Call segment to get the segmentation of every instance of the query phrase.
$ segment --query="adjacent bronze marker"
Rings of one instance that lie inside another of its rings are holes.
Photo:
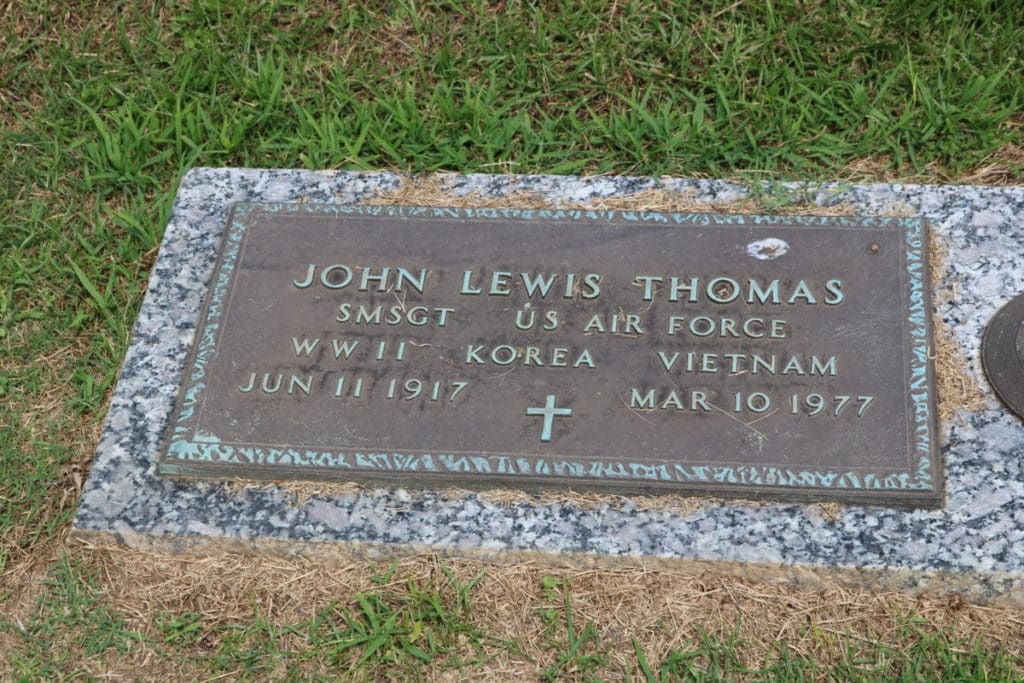
[[[982,358],[985,372],[997,395],[1017,415],[1024,417],[1024,295],[1020,295],[1005,304],[995,315],[988,325],[982,341]]]

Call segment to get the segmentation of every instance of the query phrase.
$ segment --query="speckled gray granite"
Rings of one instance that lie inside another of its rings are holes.
[[[706,502],[686,513],[639,509],[629,501],[620,506],[579,507],[566,503],[497,503],[473,494],[455,498],[438,493],[380,489],[301,501],[274,486],[227,490],[220,484],[161,479],[155,473],[159,444],[185,363],[228,208],[239,201],[357,202],[402,184],[394,174],[197,168],[184,176],[73,527],[73,537],[88,543],[119,543],[147,549],[206,551],[236,550],[317,556],[386,557],[421,551],[497,560],[537,559],[570,564],[617,566],[628,564],[728,573],[811,586],[832,582],[916,591],[953,591],[974,600],[1024,605],[1024,424],[997,403],[980,370],[979,345],[984,326],[996,309],[1024,288],[1024,188],[894,185],[801,188],[822,206],[847,201],[863,216],[908,211],[926,218],[950,254],[947,281],[934,283],[936,292],[952,291],[952,297],[938,297],[937,316],[948,323],[989,400],[986,411],[961,414],[942,427],[948,498],[944,509],[923,511],[847,506],[833,516],[818,506]],[[584,202],[658,188],[687,193],[696,202],[726,203],[745,197],[746,189],[726,182],[704,180],[471,175],[443,178],[452,194],[533,192],[557,202]]]

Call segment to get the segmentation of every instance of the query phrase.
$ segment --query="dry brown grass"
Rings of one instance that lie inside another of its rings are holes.
[[[975,412],[985,409],[985,397],[976,377],[969,372],[966,357],[946,323],[937,316],[933,318],[933,331],[935,348],[934,355],[938,399],[937,408],[940,423],[947,423],[955,418],[960,411]],[[933,236],[930,242],[930,274],[933,288],[932,297],[935,304],[947,302],[955,295],[946,279],[949,259],[948,248]]]
[[[33,356],[27,365],[39,374],[38,385],[43,388],[32,393],[33,402],[29,407],[20,402],[20,395],[12,391],[0,399],[0,429],[23,435],[18,447],[28,461],[41,444],[60,445],[75,455],[60,467],[59,480],[52,483],[51,492],[42,506],[34,506],[34,518],[5,528],[0,533],[0,544],[7,552],[7,564],[0,576],[0,584],[14,585],[21,582],[22,575],[43,570],[52,554],[52,539],[41,544],[24,544],[21,540],[31,535],[40,525],[40,520],[51,520],[65,516],[76,506],[101,429],[100,423],[92,417],[72,413],[67,407],[73,367],[87,351],[84,342],[78,338],[69,338],[66,343],[58,344],[51,353]],[[36,323],[30,321],[13,327],[7,339],[9,351],[29,346],[28,338],[35,332]],[[27,368],[15,364],[13,359],[18,353],[0,353],[0,372],[14,378],[22,376]],[[0,503],[17,506],[26,500],[26,492],[15,489],[3,491]],[[58,433],[52,425],[63,425]]]
[[[721,213],[772,213],[796,215],[846,216],[855,214],[854,206],[846,202],[824,207],[801,201],[798,193],[793,193],[793,201],[778,209],[767,208],[754,197],[728,202],[701,202],[694,199],[694,193],[682,193],[661,189],[650,189],[631,194],[605,198],[596,197],[586,202],[558,202],[540,193],[516,192],[506,196],[496,197],[477,192],[459,195],[454,193],[453,175],[440,174],[404,177],[401,186],[392,191],[381,193],[363,202],[369,205],[396,205],[469,208],[505,208],[528,209],[576,208],[670,212]],[[886,215],[896,215],[899,207]]]
[[[961,184],[967,184],[1001,186],[1020,186],[1024,175],[1024,144],[1008,142],[994,152],[963,177],[958,178],[954,181]],[[1024,113],[1017,112],[1004,125],[1008,128],[1024,129]]]
[[[597,625],[615,668],[634,669],[633,637],[639,640],[652,664],[699,637],[699,629],[725,638],[742,622],[743,645],[736,649],[748,666],[761,666],[781,641],[795,654],[812,655],[824,668],[843,659],[851,642],[870,648],[880,643],[897,646],[908,641],[903,629],[910,613],[927,619],[926,631],[944,630],[949,637],[969,642],[982,637],[988,646],[1016,656],[1024,653],[1024,619],[1018,610],[967,605],[962,600],[834,588],[821,591],[798,591],[787,587],[744,580],[638,569],[580,571],[524,564],[499,566],[464,560],[443,561],[458,584],[465,585],[482,572],[484,577],[472,592],[472,623],[500,638],[520,642],[524,656],[499,648],[485,668],[468,674],[471,680],[535,680],[554,660],[538,611],[561,606],[540,588],[546,576],[567,582],[578,629],[589,620]],[[401,559],[391,579],[381,584],[379,571],[363,562],[333,565],[304,560],[225,554],[208,557],[174,557],[106,547],[80,553],[87,569],[101,575],[106,604],[125,616],[129,625],[160,642],[162,635],[154,626],[154,615],[197,613],[208,635],[192,652],[212,652],[229,632],[218,628],[264,619],[278,626],[300,623],[335,602],[350,606],[356,593],[383,591],[406,595],[409,580],[452,597],[451,581],[434,555]],[[134,676],[178,670],[157,659],[150,648],[143,647],[117,660],[118,667]],[[279,648],[301,650],[308,646],[298,634],[279,641]],[[427,679],[443,680],[442,671],[425,669]]]

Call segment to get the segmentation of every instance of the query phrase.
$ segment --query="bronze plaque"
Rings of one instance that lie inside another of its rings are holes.
[[[926,227],[921,220],[490,209],[447,209],[258,203],[234,207],[158,469],[173,476],[348,480],[408,486],[567,488],[624,492],[666,492],[925,506],[942,505],[942,470],[936,442]]]

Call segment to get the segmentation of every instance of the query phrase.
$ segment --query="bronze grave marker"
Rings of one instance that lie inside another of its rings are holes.
[[[171,476],[338,480],[413,486],[500,487],[560,487],[624,492],[665,492],[924,506],[942,505],[942,467],[937,447],[926,228],[920,219],[756,216],[565,210],[445,209],[260,203],[234,207],[158,467]]]

